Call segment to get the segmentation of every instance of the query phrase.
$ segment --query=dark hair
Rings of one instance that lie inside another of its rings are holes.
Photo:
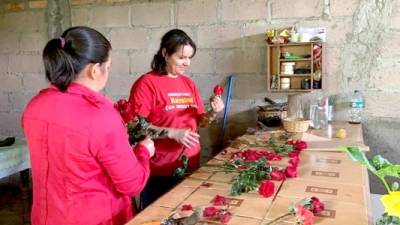
[[[103,63],[108,60],[111,47],[110,43],[100,32],[88,27],[79,26],[77,27],[72,27],[63,32],[60,38],[56,38],[49,41],[44,48],[42,56],[44,63],[46,77],[49,82],[57,87],[60,91],[65,92],[68,88],[71,82],[75,80],[77,76],[88,63]]]
[[[194,51],[192,57],[196,54],[196,46],[192,39],[183,31],[179,29],[174,29],[169,31],[162,37],[160,47],[157,53],[158,54],[155,54],[153,59],[151,65],[152,70],[157,72],[160,74],[166,74],[166,63],[165,58],[162,53],[163,49],[165,49],[165,52],[167,56],[169,56],[173,54],[179,50],[179,48],[185,45],[190,45],[193,49]]]

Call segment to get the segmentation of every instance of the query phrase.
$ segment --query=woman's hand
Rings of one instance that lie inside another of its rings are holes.
[[[211,102],[211,107],[214,113],[218,113],[222,111],[223,110],[225,106],[223,101],[222,100],[220,96],[215,96],[211,99],[210,104]]]
[[[154,153],[155,153],[155,149],[154,142],[148,137],[145,138],[145,139],[139,142],[139,144],[143,145],[148,151],[150,155],[150,158],[153,157]]]
[[[179,143],[183,144],[185,147],[190,148],[196,145],[197,144],[199,144],[199,141],[200,135],[195,132],[193,132],[189,129],[184,129],[168,128],[168,138],[172,139]]]

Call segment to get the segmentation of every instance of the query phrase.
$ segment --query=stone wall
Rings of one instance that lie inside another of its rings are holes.
[[[326,55],[325,94],[335,95],[337,100],[336,119],[346,119],[348,95],[355,89],[361,90],[366,98],[365,136],[368,144],[395,160],[400,160],[396,142],[398,135],[393,131],[400,128],[399,79],[400,61],[400,0],[240,0],[70,0],[72,25],[86,25],[96,28],[109,38],[113,46],[113,60],[112,73],[104,94],[115,100],[128,96],[131,84],[143,73],[149,70],[150,61],[158,46],[162,35],[171,28],[179,28],[185,30],[194,40],[199,48],[188,74],[198,83],[203,99],[207,99],[216,83],[225,84],[229,74],[234,73],[236,77],[226,134],[228,138],[241,134],[250,126],[254,126],[256,122],[255,106],[263,103],[264,96],[283,101],[287,100],[284,94],[271,94],[266,92],[266,63],[264,33],[268,28],[277,28],[290,26],[296,23],[304,27],[327,27]],[[46,13],[47,0],[2,0],[0,7],[0,134],[21,136],[20,117],[25,104],[40,88],[46,86],[41,59],[41,51],[48,39],[47,24],[49,20]],[[204,149],[209,149],[218,142],[219,124],[214,124],[210,129],[202,131]],[[299,96],[305,103],[320,93]]]

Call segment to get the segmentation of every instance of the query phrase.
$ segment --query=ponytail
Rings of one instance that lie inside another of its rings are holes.
[[[49,82],[57,87],[61,92],[66,92],[70,84],[76,79],[78,75],[85,67],[88,63],[103,63],[107,61],[109,57],[109,53],[111,49],[111,45],[107,39],[99,32],[89,27],[72,27],[67,30],[58,38],[50,40],[46,45],[43,51],[43,59],[46,77]]]

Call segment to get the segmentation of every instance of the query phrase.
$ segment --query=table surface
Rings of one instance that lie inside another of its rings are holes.
[[[315,147],[314,151],[304,150],[300,156],[301,160],[298,169],[298,177],[279,182],[274,182],[276,187],[274,197],[264,198],[254,191],[238,196],[230,196],[231,179],[233,175],[215,171],[215,167],[208,166],[222,163],[221,159],[227,159],[228,155],[219,154],[198,170],[127,223],[127,225],[133,225],[144,224],[165,218],[185,204],[191,204],[194,208],[212,206],[211,201],[216,194],[228,197],[235,204],[229,208],[233,218],[227,223],[231,225],[254,224],[263,224],[287,212],[287,208],[290,203],[296,202],[305,197],[317,196],[325,203],[326,211],[315,217],[314,224],[328,225],[339,224],[366,225],[372,222],[368,175],[365,167],[349,159],[346,154],[338,150],[338,144],[363,144],[361,125],[353,125],[341,122],[332,123],[332,129],[344,128],[349,134],[346,139],[338,139],[328,135],[323,130],[312,130],[308,132],[312,137],[308,144]],[[269,132],[261,132],[254,135],[243,135],[251,141],[267,140]],[[295,219],[289,217],[278,224],[293,224]],[[239,149],[227,148],[228,153]],[[284,163],[288,160],[284,159],[275,163]]]
[[[29,168],[30,168],[29,155],[28,147],[27,146],[26,141],[22,139],[16,138],[14,145],[4,147],[0,147],[0,178],[6,177],[13,174]],[[0,136],[0,139],[2,140],[6,137]]]

